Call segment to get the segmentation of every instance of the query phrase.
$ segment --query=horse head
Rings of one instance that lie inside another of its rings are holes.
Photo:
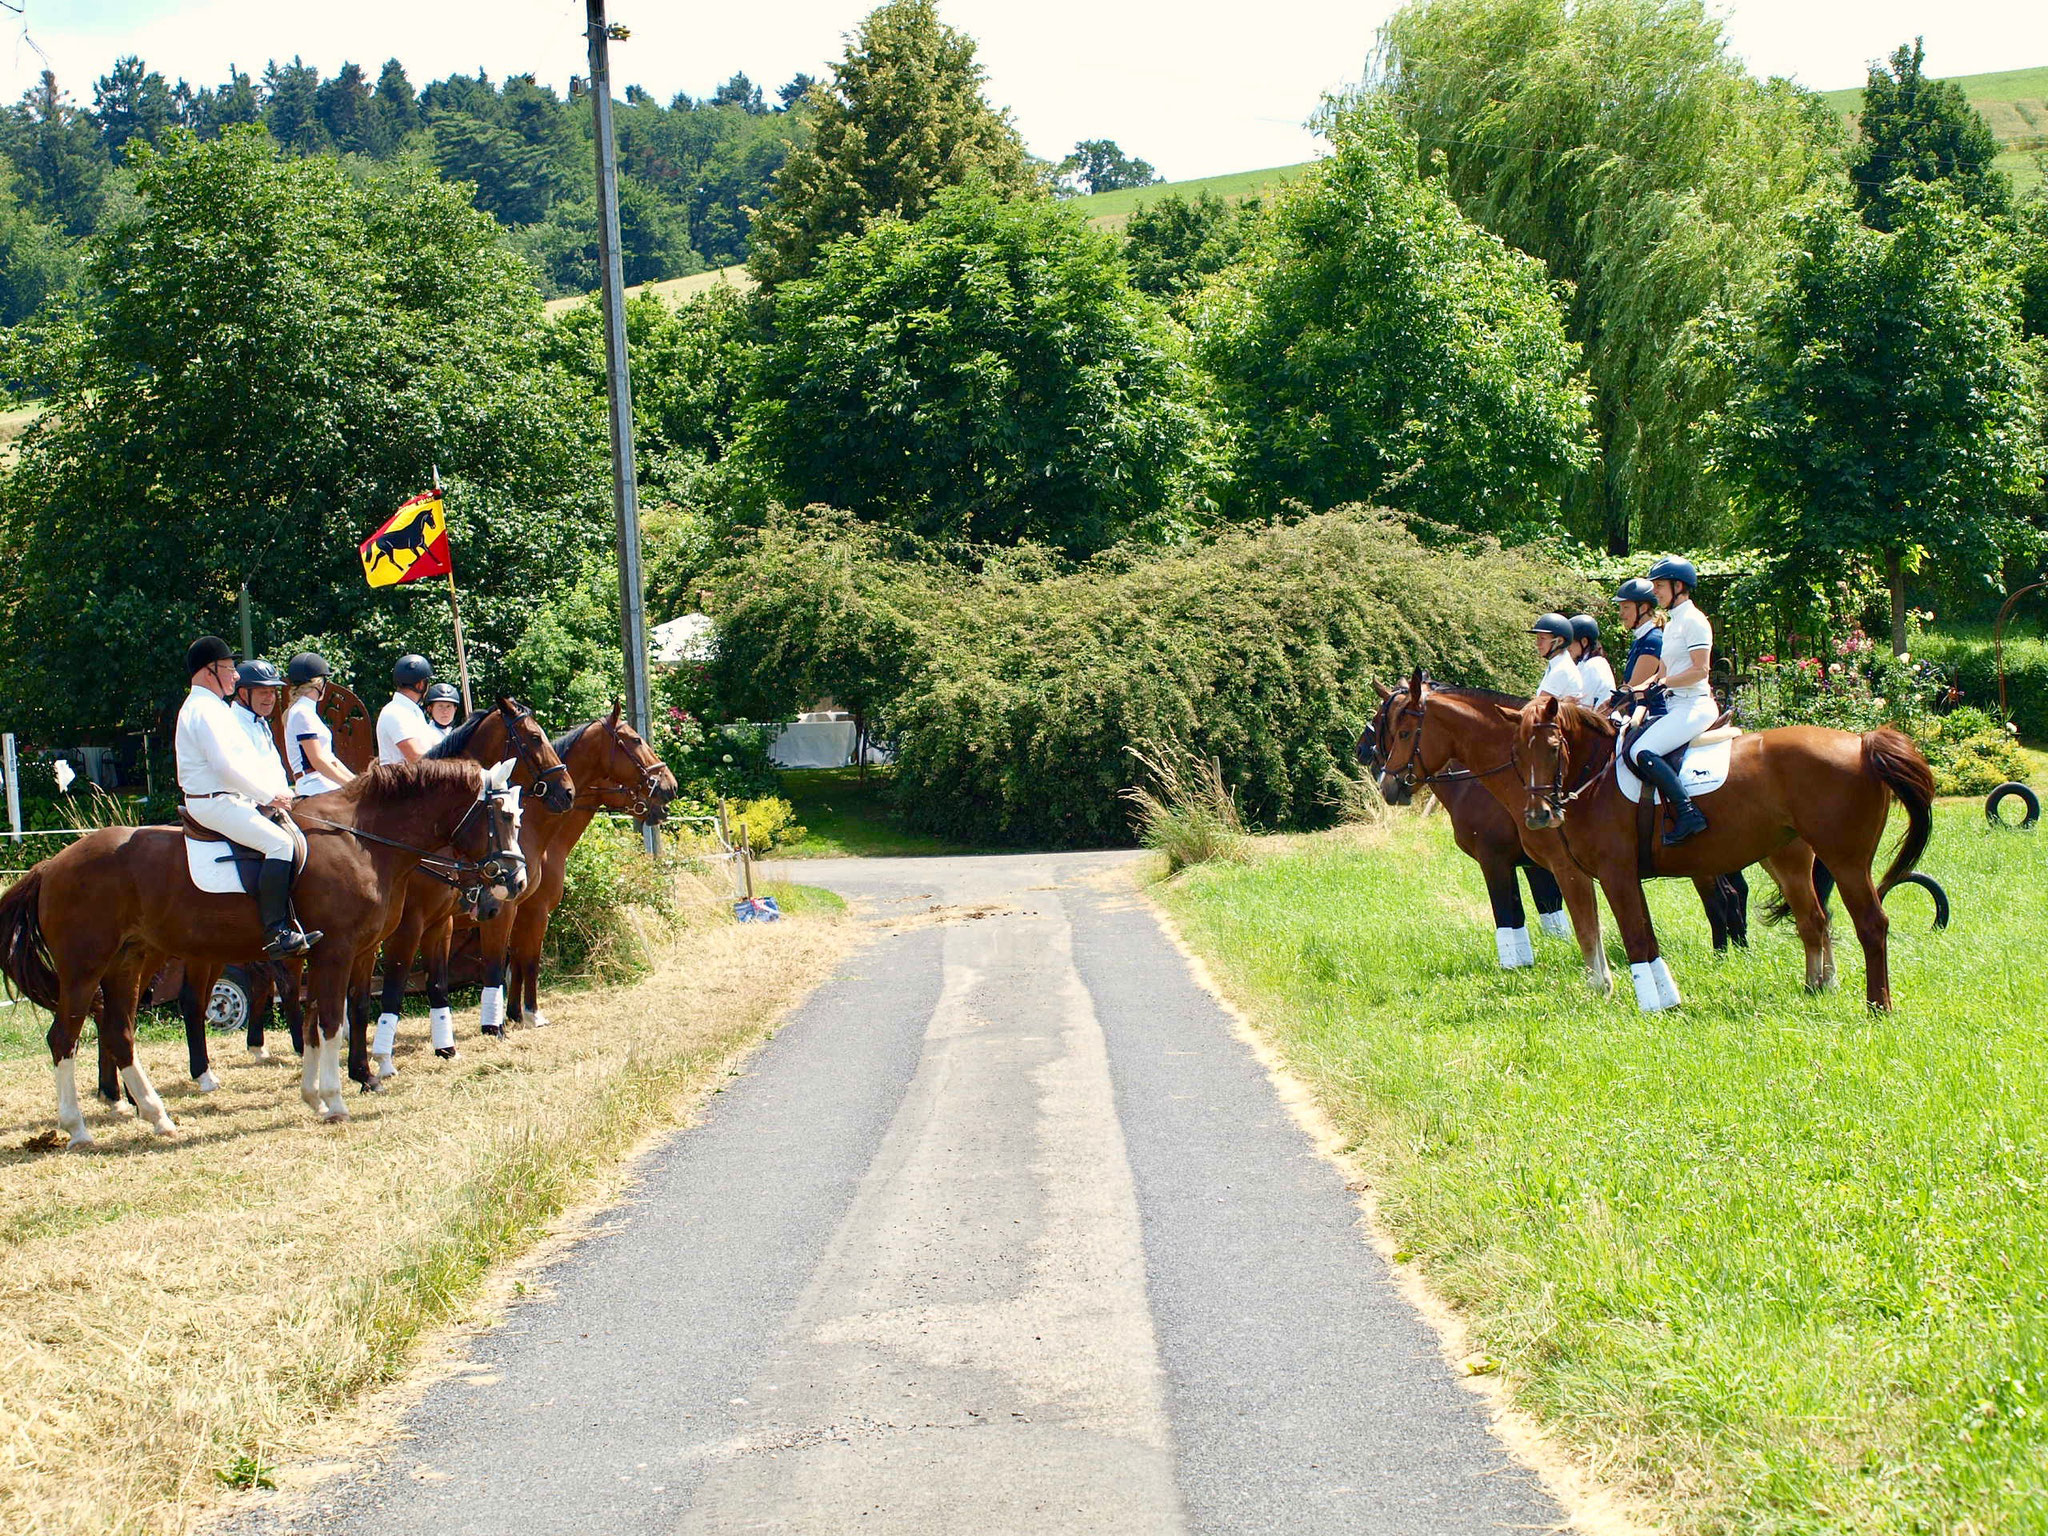
[[[627,812],[647,826],[659,825],[679,789],[674,775],[633,727],[623,720],[619,704],[615,701],[609,716],[590,722],[576,733],[570,754],[577,783],[582,786],[586,805]]]
[[[1613,725],[1572,701],[1562,701],[1547,693],[1540,693],[1518,712],[1512,756],[1521,774],[1526,797],[1524,820],[1529,829],[1541,831],[1561,826],[1572,802],[1598,778],[1610,754],[1603,749],[1613,744]]]
[[[1374,744],[1380,769],[1379,790],[1389,805],[1407,805],[1430,772],[1423,762],[1423,736],[1427,715],[1428,678],[1418,666],[1403,690],[1381,688],[1382,704],[1373,728]]]

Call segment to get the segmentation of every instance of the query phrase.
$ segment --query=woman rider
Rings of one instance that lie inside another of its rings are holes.
[[[1605,655],[1598,621],[1590,615],[1580,614],[1570,619],[1575,641],[1571,651],[1579,670],[1584,688],[1581,701],[1588,709],[1599,710],[1615,692],[1615,679],[1612,667]]]
[[[1632,578],[1621,585],[1614,600],[1623,626],[1629,631],[1631,639],[1615,704],[1633,706],[1637,696],[1655,681],[1661,669],[1662,630],[1657,626],[1655,590],[1647,579]],[[1653,713],[1662,713],[1662,700],[1658,698],[1651,707]]]
[[[1547,667],[1538,691],[1552,694],[1556,698],[1580,702],[1584,696],[1584,681],[1572,657],[1571,646],[1574,637],[1571,621],[1561,613],[1551,612],[1542,615],[1531,628],[1537,655],[1547,661]]]
[[[334,753],[331,730],[317,711],[328,685],[329,666],[318,653],[300,652],[289,659],[286,676],[294,696],[285,721],[286,761],[293,773],[296,794],[303,797],[338,789],[355,777]]]
[[[429,722],[444,736],[453,727],[460,709],[460,695],[454,686],[442,681],[429,686],[423,698],[423,708]]]
[[[1677,771],[1661,755],[1681,748],[1711,726],[1719,711],[1708,681],[1714,641],[1711,626],[1691,598],[1698,577],[1693,563],[1680,559],[1664,559],[1648,572],[1655,602],[1667,611],[1660,658],[1664,710],[1649,722],[1633,744],[1632,767],[1675,808],[1675,823],[1662,839],[1666,846],[1676,845],[1708,829],[1706,819],[1682,788]]]

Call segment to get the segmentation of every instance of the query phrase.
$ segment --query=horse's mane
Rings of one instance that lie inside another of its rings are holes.
[[[481,723],[496,711],[494,706],[474,711],[467,719],[452,727],[443,739],[423,755],[426,760],[449,760],[462,756]]]
[[[1431,680],[1425,684],[1432,691],[1469,698],[1518,710],[1528,702],[1529,697],[1475,686],[1444,683]]]
[[[1575,724],[1594,734],[1615,738],[1619,733],[1619,726],[1612,718],[1586,708],[1575,700],[1559,699],[1560,713],[1565,716],[1567,722]]]
[[[374,809],[413,799],[426,792],[459,785],[472,794],[476,790],[481,769],[466,761],[440,761],[425,758],[413,764],[376,764],[335,793],[363,809]]]
[[[585,732],[598,723],[594,718],[575,726],[553,739],[552,745],[557,757],[566,762],[568,758]]]

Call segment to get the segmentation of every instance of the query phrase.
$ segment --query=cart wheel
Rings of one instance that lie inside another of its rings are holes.
[[[247,971],[242,966],[229,966],[216,982],[208,1000],[206,1019],[209,1030],[219,1033],[238,1033],[246,1031],[250,1018],[252,1005],[252,983]]]
[[[1988,821],[1994,826],[2009,827],[2025,830],[2033,828],[2040,818],[2040,799],[2031,788],[2018,782],[2007,782],[1994,789],[1987,798],[1985,812]],[[2006,822],[2000,812],[2000,806],[2007,797],[2018,797],[2024,810],[2023,820],[2016,824]]]

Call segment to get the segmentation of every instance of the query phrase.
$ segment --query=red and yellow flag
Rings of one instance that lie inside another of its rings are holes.
[[[452,562],[442,493],[438,489],[410,498],[358,548],[367,582],[372,588],[403,584],[452,572]]]

